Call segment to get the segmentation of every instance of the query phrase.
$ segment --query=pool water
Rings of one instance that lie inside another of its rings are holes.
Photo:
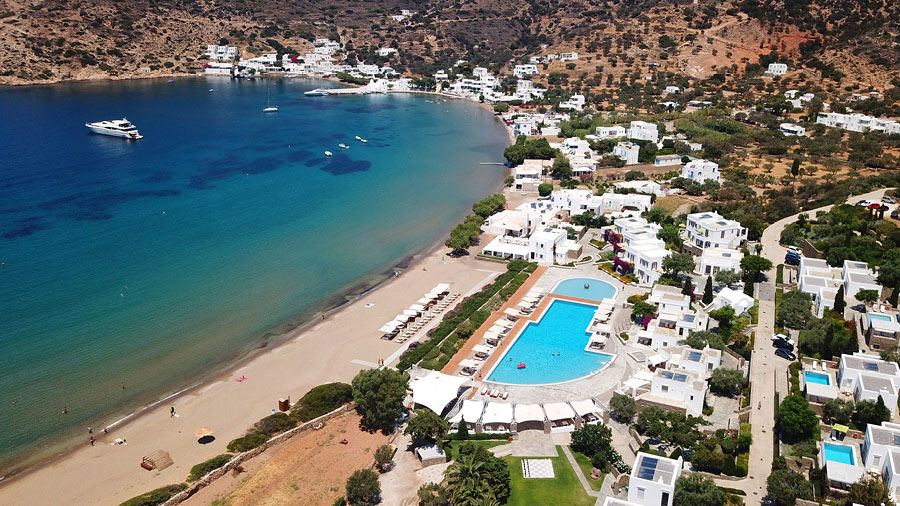
[[[826,461],[831,461],[849,465],[854,465],[853,449],[849,446],[826,443],[824,445],[824,453]]]
[[[874,320],[887,321],[893,321],[893,317],[886,315],[868,313],[868,317],[870,321]]]
[[[811,383],[825,385],[829,385],[830,383],[829,375],[810,371],[805,371],[805,379],[807,383]]]
[[[488,381],[512,384],[543,384],[563,382],[587,376],[601,369],[612,360],[613,356],[609,354],[583,351],[591,335],[586,330],[591,322],[597,306],[562,300],[553,300],[539,321],[528,323],[497,363],[488,377]],[[519,369],[519,363],[524,363],[527,367]]]
[[[552,293],[568,296],[591,300],[600,301],[605,298],[614,298],[617,291],[615,287],[604,281],[592,278],[571,278],[562,281],[557,284],[552,291]]]

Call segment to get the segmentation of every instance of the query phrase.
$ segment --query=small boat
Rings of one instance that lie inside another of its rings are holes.
[[[267,82],[267,92],[266,105],[263,110],[264,113],[278,112],[278,108],[279,107],[270,105],[269,96],[269,87]]]
[[[341,143],[338,146],[343,149],[349,149],[349,146],[345,144]]]
[[[90,123],[84,125],[93,132],[98,134],[125,138],[131,140],[138,140],[144,138],[139,133],[136,127],[130,122],[125,117],[120,120],[109,120]]]
[[[169,84],[174,83],[174,79],[169,79],[168,82]]]
[[[333,153],[327,150],[323,153],[325,153],[325,156],[329,157],[333,156]]]
[[[517,365],[517,369],[522,369],[526,368],[526,364],[524,363],[520,363]]]
[[[355,139],[363,143],[367,143],[368,142],[367,140],[362,138],[359,136],[355,136]]]
[[[326,90],[320,89],[316,89],[305,92],[304,95],[309,96],[325,96],[329,94]]]

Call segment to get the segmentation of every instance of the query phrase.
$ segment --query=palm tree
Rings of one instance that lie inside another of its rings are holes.
[[[452,505],[467,506],[477,506],[478,502],[485,490],[485,482],[488,477],[484,462],[475,459],[474,454],[460,456],[446,471],[446,489]]]

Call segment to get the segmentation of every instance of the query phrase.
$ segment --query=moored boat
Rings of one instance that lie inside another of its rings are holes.
[[[120,120],[109,120],[90,123],[84,125],[93,132],[98,134],[125,138],[131,140],[137,140],[143,138],[139,133],[136,127],[130,122],[125,117]]]

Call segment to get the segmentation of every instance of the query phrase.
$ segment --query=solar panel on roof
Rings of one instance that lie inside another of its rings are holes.
[[[681,382],[685,382],[687,378],[688,377],[684,374],[682,374],[678,373],[680,374],[675,374],[674,377],[675,380]]]
[[[690,314],[688,315],[684,315],[684,320],[687,322],[693,322],[695,318],[695,315]]]
[[[693,351],[689,353],[688,358],[690,360],[695,362],[699,362],[702,356],[701,352]]]
[[[656,458],[644,456],[642,460],[638,473],[638,478],[650,481],[652,481],[655,473],[656,468],[658,464],[658,459]]]
[[[673,374],[670,371],[662,370],[660,373],[661,376],[667,379],[671,379],[673,378]]]
[[[864,365],[863,363],[865,369],[871,371],[877,371],[879,366],[875,363],[869,362],[864,362]]]

